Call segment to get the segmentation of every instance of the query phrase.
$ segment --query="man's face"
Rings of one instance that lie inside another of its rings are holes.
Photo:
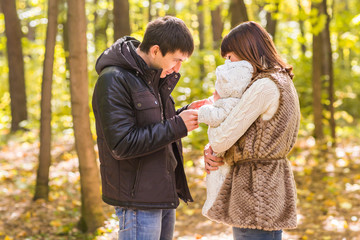
[[[179,72],[182,62],[186,60],[188,58],[188,54],[187,53],[183,53],[178,50],[172,53],[169,52],[163,56],[160,50],[159,48],[158,51],[155,52],[152,64],[155,68],[163,69],[161,74],[160,77],[163,78],[170,74],[174,72]]]

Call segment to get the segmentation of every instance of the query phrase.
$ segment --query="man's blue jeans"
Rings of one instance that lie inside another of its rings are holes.
[[[276,231],[267,231],[255,229],[238,228],[234,227],[233,228],[233,236],[234,240],[281,240],[282,238],[282,230]]]
[[[115,207],[116,214],[119,219],[119,235],[118,240],[172,240],[174,231],[175,221],[175,209],[151,209],[147,210],[133,209],[119,207]]]

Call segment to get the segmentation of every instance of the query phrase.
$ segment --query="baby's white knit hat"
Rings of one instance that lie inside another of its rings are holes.
[[[231,62],[230,60],[225,60],[225,64],[221,65],[217,67],[216,72],[217,79],[215,83],[215,88],[221,98],[225,98],[232,97],[240,98],[248,85],[251,81],[254,70],[252,65],[247,61],[242,60],[242,61]]]

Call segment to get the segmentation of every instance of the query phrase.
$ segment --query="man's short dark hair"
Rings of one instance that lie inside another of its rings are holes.
[[[194,48],[194,44],[192,36],[189,30],[185,24],[181,19],[175,17],[169,16],[165,16],[152,21],[148,24],[146,29],[142,43],[140,45],[140,50],[143,52],[148,53],[151,47],[157,44],[160,48],[162,55],[165,56],[168,52],[173,53],[178,50],[183,53],[187,53],[190,57],[193,52]]]

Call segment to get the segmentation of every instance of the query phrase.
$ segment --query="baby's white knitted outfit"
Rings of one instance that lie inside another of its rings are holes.
[[[215,88],[218,93],[220,98],[211,105],[204,105],[199,109],[198,120],[199,122],[209,124],[209,129],[217,127],[221,124],[233,108],[237,105],[245,90],[252,78],[253,72],[253,67],[249,62],[243,61],[231,62],[230,60],[226,60],[224,65],[217,66],[216,75],[217,79],[215,83]],[[207,198],[202,211],[203,215],[205,215],[214,202],[217,196],[221,186],[229,170],[229,164],[223,164],[217,171],[213,171],[206,176]],[[223,156],[224,152],[215,154],[218,156]]]
[[[200,108],[199,111],[198,121],[206,124],[210,127],[215,127],[219,126],[230,112],[238,103],[245,89],[251,81],[253,72],[253,68],[251,64],[247,61],[243,61],[231,62],[230,60],[226,60],[224,65],[218,66],[216,70],[216,75],[217,79],[215,83],[215,88],[218,93],[220,98],[211,105],[205,105]]]

